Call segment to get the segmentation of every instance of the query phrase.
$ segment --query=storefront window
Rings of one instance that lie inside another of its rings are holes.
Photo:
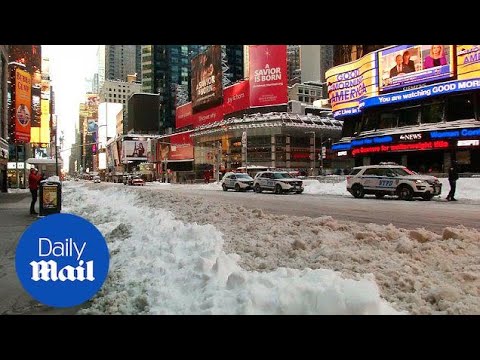
[[[379,115],[378,117],[378,113],[373,112],[368,114],[367,114],[363,117],[362,122],[361,131],[368,131],[376,129],[378,121]]]
[[[474,113],[473,98],[472,94],[468,94],[464,95],[453,96],[448,98],[447,109],[447,121],[452,121],[466,119],[471,119],[475,117]]]
[[[397,126],[399,116],[398,112],[387,112],[385,113],[381,113],[380,116],[379,124],[378,128],[381,129],[386,129],[398,127]]]
[[[398,127],[407,126],[415,126],[419,124],[420,106],[415,107],[404,108],[400,110],[400,112],[398,122]]]
[[[421,117],[421,123],[432,123],[443,122],[444,104],[443,102],[438,102],[436,103],[429,104],[422,106]]]

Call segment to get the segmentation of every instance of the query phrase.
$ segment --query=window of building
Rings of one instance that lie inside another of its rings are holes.
[[[113,94],[113,97],[116,98],[116,94]]]
[[[404,108],[400,110],[400,116],[398,120],[398,127],[407,126],[414,126],[419,124],[420,110],[420,106],[416,106],[414,107]]]
[[[304,97],[302,96],[300,96],[298,97],[299,101],[303,102],[304,101]]]
[[[376,130],[379,119],[378,113],[373,112],[365,115],[362,120],[361,127],[361,131],[367,131]]]
[[[448,121],[452,121],[466,119],[470,119],[475,118],[474,111],[473,98],[473,94],[465,94],[461,95],[448,97],[447,103],[446,120]]]
[[[298,92],[299,94],[303,94],[303,88],[298,88]]]
[[[442,122],[444,117],[444,103],[442,102],[436,102],[434,103],[426,104],[422,106],[421,115],[421,123],[433,123]]]
[[[310,95],[315,95],[315,91],[314,90],[310,90]]]
[[[386,112],[380,114],[379,119],[378,128],[380,129],[384,129],[393,128],[397,127],[399,115],[397,112]],[[372,131],[373,128],[368,129]],[[373,122],[373,116],[372,118],[372,124]]]
[[[348,118],[344,121],[342,129],[342,137],[351,137],[354,135],[355,127],[361,117],[355,116],[357,117]]]

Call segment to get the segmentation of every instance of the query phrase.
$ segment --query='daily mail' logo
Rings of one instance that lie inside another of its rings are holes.
[[[105,239],[96,227],[88,221],[78,216],[70,214],[54,214],[39,220],[32,224],[22,235],[17,246],[15,264],[17,274],[25,290],[34,298],[43,304],[55,307],[72,307],[83,303],[93,297],[101,288],[107,276],[109,267],[109,254]]]

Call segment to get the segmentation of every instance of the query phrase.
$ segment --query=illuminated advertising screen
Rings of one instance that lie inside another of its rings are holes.
[[[124,140],[122,148],[122,160],[127,161],[132,160],[147,161],[147,140]]]
[[[31,74],[18,68],[15,71],[15,112],[14,116],[15,120],[15,140],[22,142],[30,142],[30,134],[32,113],[31,104]]]
[[[379,73],[379,91],[383,92],[395,90],[406,90],[433,82],[448,80],[456,76],[454,57],[454,45],[401,45],[378,51]]]
[[[40,89],[32,87],[32,112],[31,127],[40,127],[41,125],[41,109],[40,98],[41,100],[40,93]]]
[[[204,110],[222,103],[223,88],[222,83],[221,45],[211,45],[205,52],[198,55],[192,59],[191,66],[192,70],[191,87],[192,106],[193,112]]]
[[[168,160],[188,160],[193,159],[194,151],[192,138],[190,136],[191,132],[186,133],[176,134],[170,137],[170,151],[168,155]]]
[[[344,115],[353,115],[359,112],[358,107],[361,100],[366,97],[377,95],[378,91],[377,80],[377,70],[376,53],[371,53],[358,60],[339,66],[332,68],[326,72],[326,78],[328,89],[328,94],[334,117],[340,117]]]
[[[460,80],[476,78],[480,78],[480,45],[456,45],[457,53],[457,78]]]
[[[45,144],[49,144],[50,142],[50,115],[49,110],[50,104],[48,100],[41,99],[41,112],[42,112],[41,116],[40,137],[40,143]]]
[[[267,106],[285,104],[288,102],[287,79],[287,45],[249,45],[249,65],[250,101],[250,107],[263,106]]]

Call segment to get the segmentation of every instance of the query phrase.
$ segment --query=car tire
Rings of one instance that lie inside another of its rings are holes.
[[[275,187],[275,194],[279,195],[283,193],[283,189],[282,189],[281,185],[277,184]]]
[[[254,188],[254,191],[257,193],[261,193],[262,191],[262,189],[258,183],[257,183]]]
[[[241,190],[241,189],[238,183],[236,184],[235,185],[235,190],[236,192],[240,192]]]
[[[403,185],[398,188],[397,193],[400,199],[402,200],[409,201],[413,199],[413,190],[410,186],[406,185]]]
[[[303,190],[299,191],[297,191],[296,194],[302,194],[303,192]]]
[[[228,189],[226,185],[224,184],[222,184],[222,187],[223,191],[228,191]]]
[[[363,198],[365,194],[365,192],[363,186],[358,184],[354,184],[352,188],[352,193],[355,198]]]
[[[422,195],[423,200],[428,201],[429,201],[433,198],[433,194],[429,193],[431,192],[427,192]]]
[[[385,195],[384,193],[375,193],[375,197],[378,199],[382,199]]]

